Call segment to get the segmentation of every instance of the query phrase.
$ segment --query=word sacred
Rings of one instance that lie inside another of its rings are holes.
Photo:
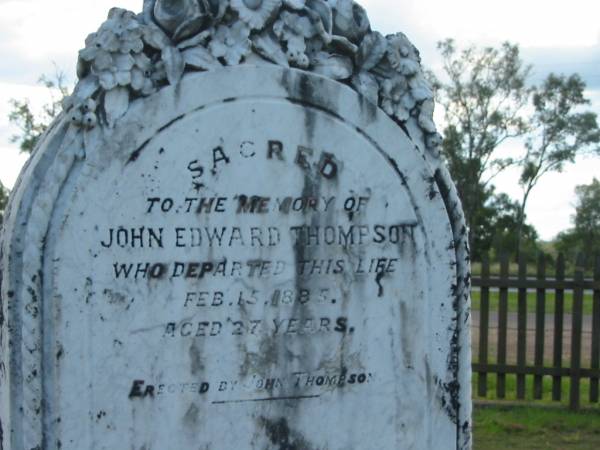
[[[208,152],[203,149],[200,154],[207,155],[213,155],[209,162],[196,159],[189,162],[187,168],[191,175],[194,186],[199,189],[203,187],[206,173],[206,168],[212,166],[210,173],[215,175],[221,170],[231,164],[234,159],[240,157],[245,160],[261,157],[262,154],[268,160],[275,162],[283,162],[292,160],[295,165],[305,171],[315,170],[323,178],[331,180],[338,176],[340,165],[333,154],[325,151],[320,152],[312,148],[301,145],[291,146],[294,150],[289,154],[289,146],[278,140],[268,140],[261,151],[253,141],[245,140],[240,145],[239,153],[232,149],[227,149],[222,145],[218,145]]]

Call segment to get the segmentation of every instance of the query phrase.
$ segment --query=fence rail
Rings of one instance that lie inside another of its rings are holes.
[[[516,375],[516,399],[526,399],[526,376],[533,376],[533,399],[542,399],[544,392],[544,377],[552,377],[552,400],[561,402],[563,394],[563,382],[566,377],[569,381],[569,404],[572,409],[579,409],[581,402],[581,390],[582,380],[589,380],[589,402],[599,403],[600,359],[600,256],[595,259],[593,279],[584,279],[583,257],[579,257],[572,277],[566,278],[564,256],[559,256],[554,273],[549,277],[546,268],[546,257],[540,254],[537,264],[537,276],[532,279],[527,277],[527,264],[524,257],[519,258],[517,278],[509,275],[509,261],[507,257],[500,258],[500,275],[490,276],[490,261],[486,258],[482,263],[480,276],[473,278],[473,288],[479,290],[480,298],[478,336],[476,341],[478,361],[473,363],[473,370],[477,375],[477,394],[481,397],[488,397],[488,375],[496,374],[496,396],[501,399],[506,398],[506,375]],[[535,307],[533,313],[528,313],[528,294],[535,290]],[[491,311],[490,290],[498,291],[497,309]],[[509,293],[516,292],[516,312],[509,312]],[[584,315],[584,294],[591,291],[591,306]],[[565,307],[565,293],[572,297],[572,307],[567,311]],[[490,353],[492,340],[496,351],[495,358]],[[491,320],[495,326],[490,328]]]

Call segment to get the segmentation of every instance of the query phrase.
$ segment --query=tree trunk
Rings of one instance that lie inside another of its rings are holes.
[[[517,236],[517,260],[521,255],[522,235],[524,226],[525,210],[529,195],[533,187],[532,185],[528,185],[524,193],[523,197],[519,211],[518,221]]]

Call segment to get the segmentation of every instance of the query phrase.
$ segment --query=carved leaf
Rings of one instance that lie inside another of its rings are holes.
[[[166,75],[170,85],[176,85],[181,79],[183,75],[185,67],[184,59],[180,51],[174,47],[170,46],[164,48],[162,52],[162,59],[165,65]]]
[[[144,42],[155,49],[162,50],[170,45],[170,41],[167,35],[157,26],[153,24],[149,24],[143,28],[143,38]]]
[[[284,5],[292,9],[299,10],[301,10],[305,5],[305,0],[284,0]]]
[[[330,43],[333,27],[333,13],[330,5],[323,0],[306,0],[306,6],[305,11],[312,19],[316,21],[317,28],[319,33],[326,43]]]
[[[191,37],[196,34],[199,33],[206,20],[206,16],[203,14],[199,14],[192,17],[187,20],[178,27],[173,36],[174,41],[179,41],[183,39]]]
[[[287,56],[283,51],[279,42],[269,30],[253,37],[253,45],[255,49],[261,56],[277,64],[285,67],[289,67]]]
[[[436,133],[436,128],[435,124],[433,121],[433,117],[435,106],[434,101],[430,99],[425,101],[422,106],[418,119],[419,124],[423,130],[429,133]]]
[[[353,87],[361,94],[370,100],[377,105],[378,100],[379,90],[379,84],[374,76],[366,72],[361,72],[353,77],[351,81]]]
[[[177,45],[178,50],[182,50],[200,45],[204,45],[208,39],[211,35],[210,30],[206,30],[190,38],[180,42]]]
[[[375,67],[385,55],[387,48],[387,41],[381,33],[377,32],[373,32],[366,35],[361,44],[356,57],[357,65],[363,70],[368,71]]]
[[[433,93],[429,84],[426,79],[422,76],[415,76],[409,80],[409,85],[411,89],[411,93],[417,102],[421,102],[433,98]]]
[[[219,62],[210,52],[210,51],[203,47],[194,47],[186,50],[182,53],[185,64],[196,69],[207,70],[218,68],[223,66]]]
[[[129,92],[128,88],[122,87],[117,87],[105,93],[104,106],[107,121],[110,127],[114,126],[117,120],[121,118],[127,111],[129,107]]]
[[[99,81],[97,77],[93,75],[89,75],[89,76],[79,81],[72,94],[71,97],[75,99],[80,103],[87,99],[92,97],[99,88],[100,86]]]
[[[352,61],[349,57],[338,55],[330,55],[321,51],[317,56],[315,61],[314,72],[338,80],[348,79],[353,73],[353,65]]]
[[[358,50],[358,46],[357,46],[351,42],[346,38],[342,36],[338,36],[334,35],[331,40],[331,47],[334,51],[352,56],[356,54]]]

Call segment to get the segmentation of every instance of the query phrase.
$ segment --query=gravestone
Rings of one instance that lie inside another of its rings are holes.
[[[239,0],[163,1],[146,1],[141,15],[115,8],[79,54],[77,88],[65,104],[65,111],[44,136],[13,190],[2,236],[2,328],[0,344],[1,449],[294,449],[299,450],[470,449],[469,275],[466,230],[456,191],[439,155],[440,138],[432,121],[433,98],[422,72],[418,52],[403,34],[384,36],[371,30],[365,11],[351,0]]]

